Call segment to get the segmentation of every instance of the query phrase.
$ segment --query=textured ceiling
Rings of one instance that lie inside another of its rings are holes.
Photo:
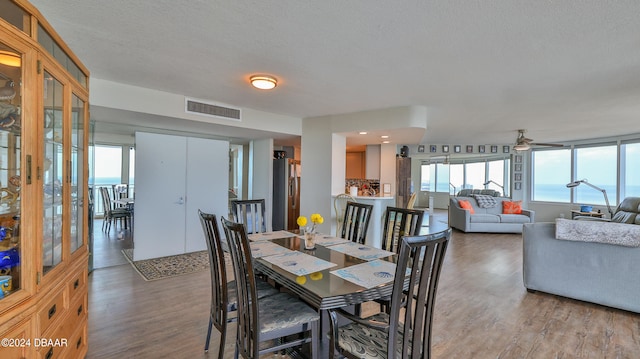
[[[234,1],[114,0],[31,0],[89,69],[93,77],[271,112],[302,117],[338,114],[398,106],[421,105],[429,107],[428,129],[422,143],[507,143],[515,141],[517,128],[528,129],[527,136],[543,143],[613,136],[640,132],[640,1],[569,0],[433,1],[326,0]],[[249,74],[267,73],[279,78],[279,86],[272,92],[260,92],[248,87]]]

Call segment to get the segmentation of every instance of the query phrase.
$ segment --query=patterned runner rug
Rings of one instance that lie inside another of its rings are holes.
[[[137,261],[133,261],[133,249],[123,249],[122,252],[125,257],[142,277],[147,281],[151,281],[188,274],[203,270],[208,269],[209,265],[209,259],[206,251],[202,251],[164,257],[150,259]]]

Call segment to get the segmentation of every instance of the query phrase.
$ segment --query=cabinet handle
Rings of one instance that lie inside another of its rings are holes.
[[[74,289],[77,289],[79,285],[79,279],[76,279],[75,283],[74,281]]]
[[[48,352],[46,354],[44,358],[47,359],[51,359],[53,356],[53,348],[50,348]]]
[[[80,316],[83,310],[83,305],[80,305],[77,311],[77,315]]]
[[[67,183],[71,183],[71,181],[72,161],[70,160],[68,160],[67,178]]]
[[[31,184],[32,182],[32,170],[31,166],[32,164],[32,160],[31,155],[27,155],[26,158],[27,165],[26,168],[26,182],[27,184]]]
[[[80,348],[80,347],[82,344],[82,337],[80,337],[77,342],[76,345],[76,349]]]
[[[49,309],[48,314],[48,318],[50,319],[55,315],[57,310],[56,308],[56,304],[55,304]]]

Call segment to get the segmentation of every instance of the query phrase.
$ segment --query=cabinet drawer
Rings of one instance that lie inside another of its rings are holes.
[[[62,324],[56,329],[56,335],[51,339],[65,339],[70,342],[67,344],[71,347],[71,343],[69,340],[72,334],[77,331],[81,323],[83,323],[87,317],[87,295],[85,295],[72,302]]]
[[[41,335],[47,330],[53,321],[60,317],[64,315],[64,295],[66,291],[62,290],[54,295],[53,299],[50,300],[47,305],[41,308],[38,313],[39,323],[38,333]]]
[[[86,355],[87,349],[87,323],[88,322],[84,321],[78,330],[71,336],[70,336],[67,350],[64,357],[72,359],[78,358],[82,358]]]
[[[51,346],[49,347],[43,347],[39,348],[37,352],[38,352],[37,358],[44,359],[51,359],[66,358],[66,357],[63,352],[67,349],[63,346]]]
[[[73,301],[82,293],[86,292],[84,288],[86,284],[87,276],[87,269],[85,268],[84,270],[80,270],[72,279],[69,284],[69,290],[70,300]]]
[[[0,358],[29,358],[32,350],[30,328],[31,323],[28,321],[15,327],[7,332],[0,334],[0,338],[6,338],[12,341],[10,345],[0,346]]]

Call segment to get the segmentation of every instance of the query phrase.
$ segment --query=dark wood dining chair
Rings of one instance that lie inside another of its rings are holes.
[[[348,240],[362,244],[364,244],[370,220],[373,205],[354,202],[347,202],[343,218],[341,237]]]
[[[429,235],[403,237],[397,261],[390,313],[381,312],[364,319],[339,308],[329,310],[331,333],[330,342],[331,346],[330,358],[335,358],[336,351],[348,358],[410,358],[431,359],[431,337],[433,314],[439,278],[451,233],[450,228],[442,232]],[[338,316],[351,320],[348,324],[338,327]],[[405,286],[407,269],[411,268],[407,286]],[[408,293],[404,288],[415,288]]]
[[[265,215],[265,199],[253,199],[251,200],[231,200],[231,213],[235,222],[244,224],[246,227],[247,233],[251,234],[254,233],[262,233],[267,231]]]
[[[418,236],[421,229],[424,216],[424,210],[408,209],[396,207],[387,207],[385,212],[383,232],[381,243],[381,249],[389,251],[399,253],[399,248],[403,236]],[[380,304],[380,310],[388,312],[390,309],[389,304],[391,299],[390,296],[374,300]]]
[[[217,219],[215,215],[198,210],[200,220],[206,240],[207,247],[210,266],[211,284],[211,300],[209,320],[204,351],[208,352],[213,325],[221,334],[218,358],[223,359],[226,339],[227,325],[230,322],[235,321],[236,318],[230,318],[228,314],[237,310],[237,298],[236,281],[228,278],[225,256],[223,248],[223,244],[217,224]],[[277,294],[277,290],[265,282],[257,280],[257,288],[259,298]]]
[[[262,298],[257,298],[256,283],[251,255],[251,250],[244,225],[223,219],[222,223],[230,249],[234,273],[238,282],[237,288],[238,308],[237,315],[238,319],[235,357],[240,356],[245,359],[257,359],[262,355],[289,348],[297,347],[310,342],[312,359],[318,358],[319,340],[319,316],[318,312],[299,299],[287,293],[282,293]]]
[[[132,213],[126,208],[114,208],[112,204],[110,196],[109,191],[106,187],[100,187],[100,191],[103,203],[103,223],[102,230],[108,233],[110,232],[111,226],[115,221],[121,221],[122,228],[129,228],[129,224],[131,221]]]

